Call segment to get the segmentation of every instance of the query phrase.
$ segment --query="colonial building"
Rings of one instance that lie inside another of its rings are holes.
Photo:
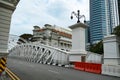
[[[70,50],[72,45],[71,44],[71,36],[72,38],[71,30],[63,28],[53,25],[54,26],[47,24],[45,24],[44,27],[40,28],[39,26],[34,26],[33,35],[33,41],[47,45],[52,46],[58,48],[60,48],[62,50],[69,51]]]

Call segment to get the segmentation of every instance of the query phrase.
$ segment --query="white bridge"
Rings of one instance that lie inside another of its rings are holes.
[[[48,46],[41,44],[28,43],[24,44],[18,45],[13,48],[9,51],[10,54],[8,55],[16,58],[27,60],[25,61],[27,61],[39,63],[50,64],[67,65],[69,63],[68,60],[68,52],[63,51],[59,49],[51,47],[52,46]]]
[[[10,37],[14,39],[9,39],[9,46],[11,46],[11,45],[15,47],[10,48],[9,51],[9,57],[15,58],[28,61],[31,62],[39,63],[48,64],[56,65],[61,66],[68,66],[69,64],[69,58],[70,52],[65,51],[61,50],[61,49],[46,45],[39,43],[39,44],[35,42],[28,42],[23,39],[24,38],[19,38],[18,36],[12,35],[15,37]],[[89,52],[87,52],[88,54],[86,56],[86,61],[88,62],[101,63],[101,60],[102,56],[100,55]],[[20,39],[24,41],[26,43],[22,44],[24,43],[20,44],[17,44],[18,39]]]
[[[34,42],[32,43],[25,42],[27,43],[17,45],[9,50],[9,57],[12,57],[17,58],[22,60],[26,60],[26,61],[38,63],[51,64],[55,65],[64,66],[69,64],[69,57],[68,59],[69,54],[68,52],[61,50],[58,48],[57,48],[50,46],[42,44],[38,44]],[[10,43],[11,44],[12,44],[16,41],[12,40],[15,41]],[[18,38],[22,40],[24,39]]]
[[[85,50],[85,44],[82,44],[86,41],[82,38],[79,38],[83,40],[78,40],[77,39],[78,43],[76,43],[76,38],[73,37],[79,36],[77,37],[81,37],[80,35],[76,35],[79,33],[75,33],[79,31],[73,31],[73,36],[72,36],[73,41],[72,43],[73,54],[71,54],[72,52],[68,52],[61,50],[58,48],[42,44],[33,42],[31,43],[27,42],[20,38],[18,38],[22,40],[26,43],[18,44],[14,44],[15,42],[15,40],[9,40],[11,45],[12,42],[15,46],[9,49],[9,55],[10,57],[19,59],[24,60],[31,62],[39,63],[50,64],[61,66],[68,66],[68,68],[71,60],[81,61],[79,60],[82,59],[80,51],[78,51],[80,54],[74,52],[74,48],[76,50],[81,50],[79,49]],[[119,57],[120,51],[120,38],[114,35],[109,35],[111,36],[108,36],[103,39],[104,49],[104,59],[102,55],[97,54],[86,51],[86,54],[83,54],[85,58],[85,62],[92,63],[98,63],[102,64],[102,74],[111,75],[120,77],[120,55]],[[74,30],[81,30],[82,28],[77,27],[79,28]],[[83,34],[81,34],[82,35],[83,38]],[[74,27],[77,28],[76,26]],[[79,24],[75,24],[77,25]],[[103,63],[104,61],[104,65]],[[83,42],[80,42],[81,41]]]

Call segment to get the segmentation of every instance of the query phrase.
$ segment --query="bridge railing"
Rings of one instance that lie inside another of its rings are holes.
[[[42,44],[28,43],[24,44],[18,45],[13,48],[9,51],[10,55],[8,56],[14,57],[28,61],[38,63],[50,64],[61,65],[65,65],[69,64],[69,60],[68,56],[69,56],[68,52],[64,51],[54,47]]]
[[[91,52],[88,51],[86,57],[86,62],[91,63],[97,63],[102,64],[103,62],[103,55]]]
[[[112,65],[102,64],[102,74],[114,76],[120,77],[120,65]]]

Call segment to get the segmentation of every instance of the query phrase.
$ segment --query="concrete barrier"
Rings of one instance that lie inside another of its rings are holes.
[[[80,70],[84,71],[89,72],[100,74],[101,74],[102,70],[101,72],[101,64],[93,63],[79,62],[75,62],[74,65],[75,65],[74,69]]]

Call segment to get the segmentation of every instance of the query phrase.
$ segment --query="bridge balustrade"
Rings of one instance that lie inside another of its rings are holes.
[[[54,47],[49,46],[42,44],[35,44],[31,43],[28,43],[24,44],[18,45],[13,48],[9,51],[10,55],[8,56],[17,58],[31,62],[40,63],[48,64],[65,65],[69,64],[69,61],[68,54],[69,56],[68,52],[64,51]]]

